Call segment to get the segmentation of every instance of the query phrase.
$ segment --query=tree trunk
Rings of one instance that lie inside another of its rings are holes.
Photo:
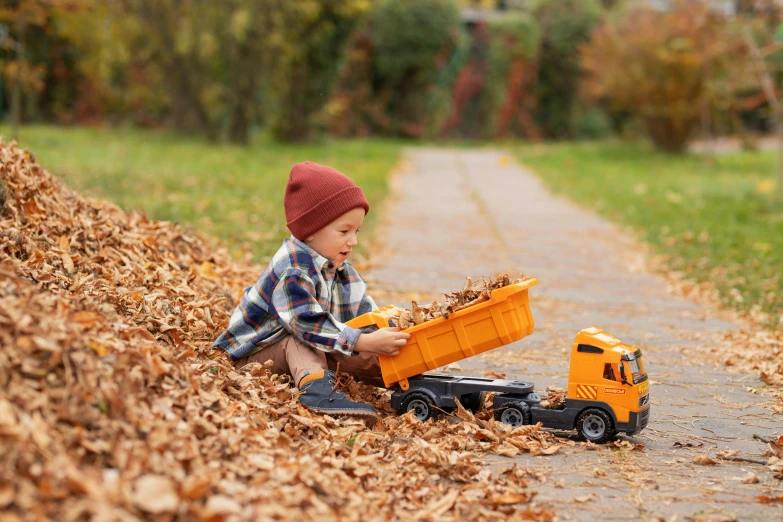
[[[231,124],[229,130],[229,141],[234,144],[241,145],[248,145],[250,142],[250,118],[248,112],[243,104],[235,104],[231,120]]]
[[[256,92],[258,69],[249,65],[254,61],[254,54],[250,43],[259,37],[254,33],[250,33],[245,42],[239,43],[235,49],[235,61],[232,65],[234,77],[232,87],[231,110],[228,134],[228,138],[231,143],[245,146],[250,144],[251,138],[251,126],[254,120],[254,109],[256,102]]]
[[[643,119],[644,125],[654,145],[658,148],[668,153],[679,154],[685,152],[690,138],[694,129],[698,126],[699,120],[699,114],[695,113],[688,115],[682,115],[677,117],[669,116],[647,117]]]
[[[282,141],[294,143],[306,143],[310,138],[311,124],[310,119],[311,113],[308,109],[307,93],[305,84],[307,76],[306,71],[306,63],[296,63],[291,66],[291,70],[287,79],[287,88],[282,100],[280,111],[274,128],[275,134]]]

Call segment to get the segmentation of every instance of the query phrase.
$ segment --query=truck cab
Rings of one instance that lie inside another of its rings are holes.
[[[649,381],[644,368],[641,350],[634,346],[622,343],[619,339],[597,327],[593,326],[578,332],[572,347],[567,393],[564,404],[553,407],[541,407],[540,399],[534,401],[532,396],[523,397],[512,394],[501,394],[494,398],[495,418],[512,426],[541,422],[544,427],[568,430],[575,429],[584,439],[598,443],[606,442],[620,432],[632,435],[642,430],[649,422]]]
[[[644,366],[641,350],[634,346],[624,344],[616,337],[594,326],[578,332],[572,349],[566,402],[587,407],[602,409],[609,414],[615,431],[622,431],[629,435],[636,433],[646,426],[649,418],[649,381]],[[598,434],[602,420],[597,417],[593,419],[593,433]]]

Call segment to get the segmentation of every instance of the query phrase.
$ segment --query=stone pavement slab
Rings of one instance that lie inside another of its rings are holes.
[[[561,518],[579,520],[620,520],[683,519],[708,514],[726,515],[741,520],[782,520],[783,506],[758,502],[758,495],[783,495],[781,484],[760,464],[728,461],[714,467],[694,464],[695,455],[713,455],[720,450],[739,450],[741,457],[763,461],[764,439],[779,436],[782,420],[763,407],[763,400],[747,390],[762,383],[754,376],[727,372],[701,359],[694,347],[706,346],[735,324],[713,318],[697,304],[668,293],[664,279],[644,272],[633,241],[604,219],[548,192],[538,178],[498,150],[409,149],[407,169],[393,181],[394,195],[380,232],[387,251],[382,263],[367,274],[371,287],[403,295],[414,292],[435,297],[462,288],[466,275],[474,278],[502,273],[520,273],[540,279],[530,293],[536,333],[520,341],[458,363],[461,374],[478,375],[490,370],[505,372],[509,378],[532,380],[540,392],[550,385],[566,386],[571,343],[578,330],[595,324],[642,349],[651,383],[651,419],[648,428],[628,441],[645,445],[640,452],[605,444],[599,451],[568,451],[552,456],[487,457],[487,462],[498,471],[515,463],[549,472],[546,483],[536,485],[538,500],[552,503]],[[751,472],[759,477],[759,484],[746,484],[741,480]],[[394,303],[410,307],[410,301]]]

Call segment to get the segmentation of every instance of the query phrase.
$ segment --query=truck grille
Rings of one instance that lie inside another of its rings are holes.
[[[649,407],[644,410],[640,412],[640,416],[639,420],[640,424],[640,429],[642,429],[646,427],[648,423],[649,419],[650,409]]]
[[[649,402],[649,393],[639,398],[639,406],[640,408],[645,405]]]

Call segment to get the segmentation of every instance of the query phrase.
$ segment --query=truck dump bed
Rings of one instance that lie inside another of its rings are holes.
[[[442,317],[405,329],[412,336],[397,356],[379,356],[384,382],[388,388],[398,382],[403,390],[408,390],[408,378],[449,364],[518,340],[533,333],[534,324],[529,303],[528,289],[538,282],[536,278],[526,278],[518,283],[493,290],[490,300],[466,308],[449,315],[448,319]],[[358,329],[368,326],[388,327],[391,314],[395,307],[387,306],[349,321],[347,325]]]

